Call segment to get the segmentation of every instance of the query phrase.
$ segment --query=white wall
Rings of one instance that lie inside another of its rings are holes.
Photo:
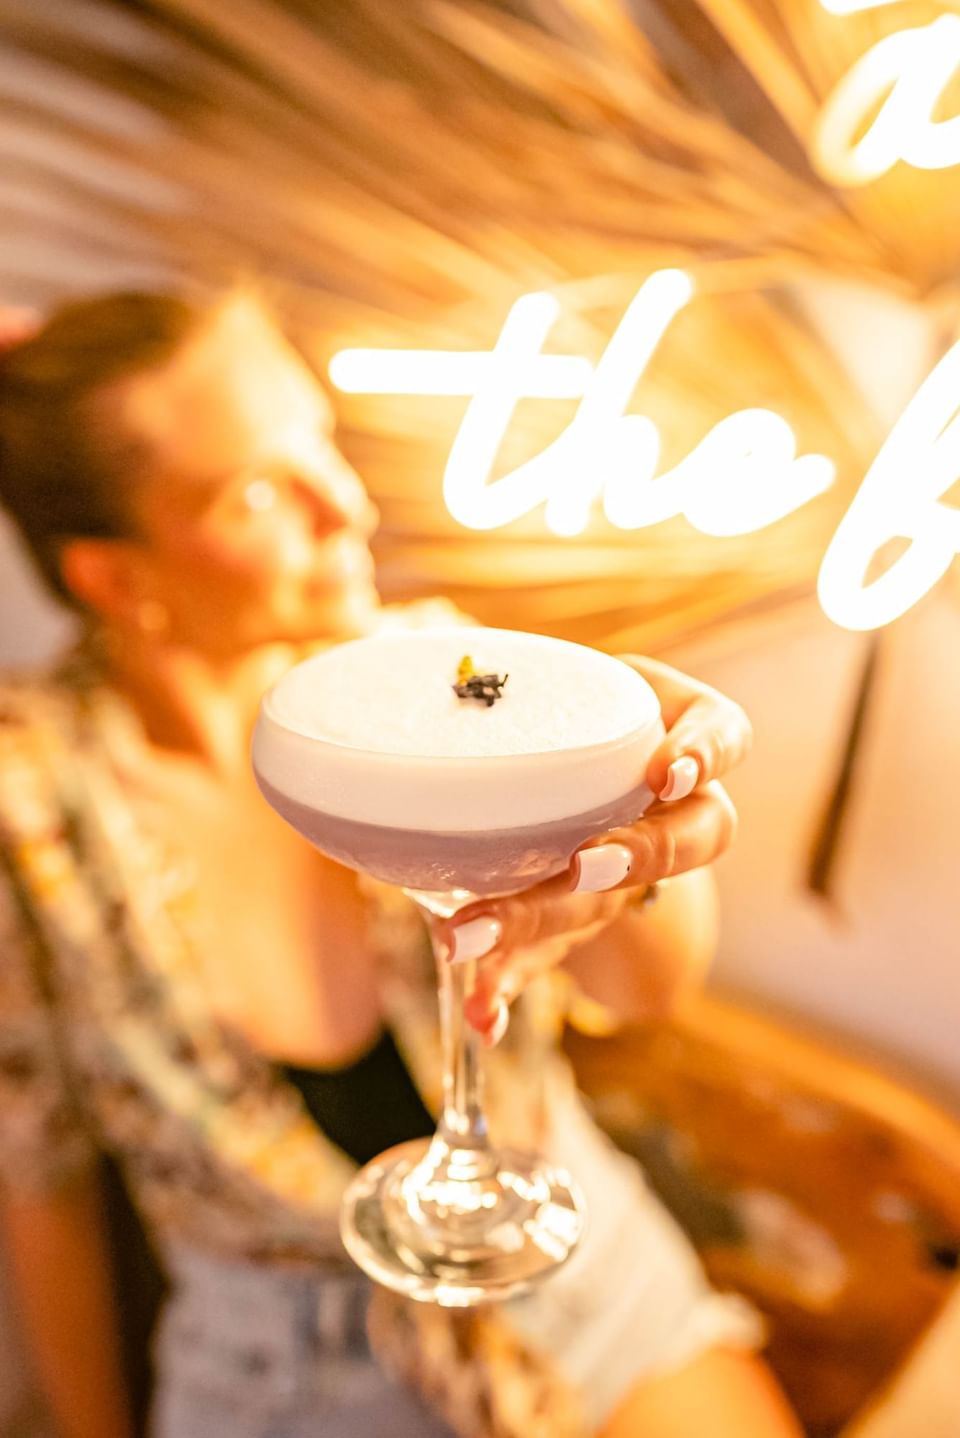
[[[850,1038],[855,1046],[949,1091],[960,1109],[960,683],[960,588],[947,582],[915,610],[883,631],[880,669],[836,862],[836,882],[831,903],[810,894],[804,885],[811,846],[838,765],[863,656],[864,638],[833,627],[813,601],[751,633],[749,642],[723,652],[703,645],[675,657],[743,703],[755,724],[755,746],[749,761],[728,780],[742,819],[736,848],[719,866],[725,919],[715,982]]]
[[[735,852],[720,866],[726,922],[715,980],[843,1034],[859,1047],[924,1080],[960,1108],[960,738],[960,561],[929,597],[881,633],[880,670],[839,852],[830,903],[804,892],[806,866],[821,808],[838,765],[866,640],[831,625],[814,602],[751,632],[748,645],[686,656],[689,666],[742,700],[758,731],[755,753],[729,784],[741,810],[741,837]],[[939,357],[949,332],[935,312],[866,287],[821,282],[797,288],[797,297],[888,433]]]

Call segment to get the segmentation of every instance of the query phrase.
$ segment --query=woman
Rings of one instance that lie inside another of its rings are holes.
[[[433,983],[423,931],[404,900],[311,851],[257,796],[247,750],[258,698],[275,677],[309,649],[390,625],[452,621],[444,602],[380,609],[368,545],[378,514],[334,443],[331,407],[314,376],[255,301],[239,295],[207,308],[157,296],[121,296],[70,306],[6,355],[0,387],[0,493],[49,581],[84,617],[86,643],[56,676],[5,686],[0,720],[0,1046],[0,1161],[6,1182],[3,1211],[27,1328],[62,1438],[125,1438],[131,1427],[121,1393],[90,1154],[99,1144],[116,1155],[174,1282],[157,1341],[156,1438],[222,1433],[260,1438],[361,1433],[633,1434],[796,1435],[797,1429],[758,1359],[752,1315],[708,1290],[692,1257],[635,1172],[590,1126],[556,1051],[558,965],[597,999],[628,1018],[662,1008],[710,956],[715,915],[706,865],[730,842],[734,815],[716,777],[745,750],[749,728],[737,707],[662,667],[633,660],[659,690],[670,731],[647,774],[662,802],[642,824],[593,841],[565,874],[524,895],[468,910],[449,942],[485,952],[483,997],[471,1015],[492,1045],[504,1027],[502,1000],[521,990],[507,1035],[490,1056],[490,1096],[501,1131],[545,1145],[595,1191],[593,1235],[567,1267],[527,1298],[461,1318],[376,1294],[370,1323],[389,1365],[415,1382],[434,1415],[372,1364],[362,1331],[368,1285],[344,1260],[336,1234],[337,1200],[363,1150],[426,1130],[435,1090]],[[642,903],[652,884],[667,879],[656,905]]]

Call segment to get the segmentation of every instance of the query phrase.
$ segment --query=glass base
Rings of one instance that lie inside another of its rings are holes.
[[[471,1307],[522,1293],[533,1281],[550,1273],[570,1256],[584,1228],[585,1205],[570,1176],[535,1156],[511,1151],[452,1149],[439,1134],[434,1139],[405,1142],[378,1156],[356,1175],[345,1196],[341,1212],[341,1234],[349,1255],[373,1280],[412,1299],[450,1307]]]

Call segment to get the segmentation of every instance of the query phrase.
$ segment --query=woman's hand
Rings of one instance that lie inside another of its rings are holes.
[[[654,689],[660,703],[666,737],[652,757],[647,769],[647,782],[662,801],[679,802],[698,784],[707,784],[718,779],[746,757],[752,741],[752,730],[749,719],[739,705],[718,691],[663,663],[639,656],[621,655],[621,659],[643,677]]]
[[[571,950],[593,938],[620,915],[629,899],[653,884],[712,862],[732,844],[736,827],[736,811],[718,778],[743,759],[751,744],[751,726],[741,707],[720,693],[660,662],[633,656],[619,656],[645,678],[657,694],[667,734],[648,763],[645,779],[657,798],[639,822],[592,838],[573,855],[569,870],[516,895],[474,902],[437,927],[453,962],[480,958],[476,985],[467,1005],[468,1019],[492,1044],[506,1028],[508,1004],[536,974],[561,962]]]

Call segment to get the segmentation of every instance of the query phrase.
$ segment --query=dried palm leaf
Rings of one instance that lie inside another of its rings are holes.
[[[839,481],[830,493],[762,533],[718,541],[679,521],[622,533],[596,513],[582,537],[558,541],[535,512],[496,534],[472,533],[455,524],[440,500],[443,468],[465,401],[348,396],[342,402],[344,444],[368,481],[385,517],[377,555],[387,597],[444,589],[484,619],[530,624],[593,642],[655,642],[775,596],[808,591],[830,531],[879,438],[870,414],[790,296],[797,282],[826,274],[905,286],[897,248],[860,221],[836,193],[704,104],[615,0],[529,0],[524,4],[331,0],[323,5],[265,0],[71,0],[5,0],[2,18],[0,137],[0,288],[7,298],[46,303],[66,294],[122,284],[217,285],[239,273],[266,275],[275,305],[320,366],[345,344],[488,349],[518,294],[550,287],[565,307],[548,347],[598,357],[637,288],[654,269],[680,263],[696,274],[701,294],[670,330],[632,402],[660,426],[668,464],[690,451],[717,420],[744,406],[765,403],[790,419],[804,451],[821,450],[838,460]],[[758,1],[745,45],[747,57],[777,56],[778,96],[796,127],[816,90],[811,58],[800,67],[768,0]],[[570,418],[570,407],[531,401],[520,405],[500,461],[508,468],[547,445]],[[676,10],[661,16],[661,39],[677,21]]]

